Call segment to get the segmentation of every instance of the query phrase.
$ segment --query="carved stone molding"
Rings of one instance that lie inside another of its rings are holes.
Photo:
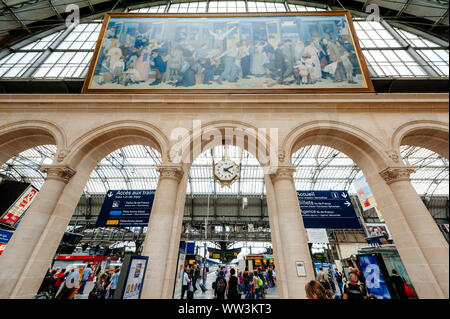
[[[379,172],[380,176],[385,180],[387,184],[390,184],[399,181],[409,181],[410,179],[410,174],[414,172],[415,172],[415,168],[410,166],[400,166],[398,167],[388,167]]]
[[[161,173],[160,174],[160,179],[167,178],[175,179],[178,183],[180,182],[182,178],[184,173],[183,169],[181,165],[162,165],[157,167],[157,172]]]
[[[67,184],[72,177],[73,177],[76,172],[75,170],[65,165],[47,165],[41,167],[41,171],[47,174],[46,179],[46,180],[53,179],[60,180]]]
[[[294,181],[293,180],[293,174],[296,170],[295,166],[289,165],[285,166],[278,166],[273,174],[270,174],[270,176],[273,182],[274,182],[281,179],[286,179]]]
[[[389,150],[387,151],[386,152],[386,153],[391,160],[396,163],[398,163],[400,160],[400,156],[396,150]]]
[[[69,151],[67,149],[63,149],[59,151],[56,158],[57,160],[57,162],[62,162],[67,155],[68,155]]]
[[[283,163],[285,160],[286,156],[286,152],[284,150],[280,149],[278,151],[278,158],[281,163]]]

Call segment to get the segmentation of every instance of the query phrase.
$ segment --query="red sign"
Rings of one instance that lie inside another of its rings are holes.
[[[19,219],[30,205],[38,191],[30,185],[22,195],[18,199],[9,209],[3,216],[0,220],[0,222],[11,226],[15,225]]]

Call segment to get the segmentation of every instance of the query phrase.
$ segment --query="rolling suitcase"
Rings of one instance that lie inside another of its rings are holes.
[[[204,293],[208,290],[207,289],[203,284],[202,282],[200,285],[199,285],[203,293]]]

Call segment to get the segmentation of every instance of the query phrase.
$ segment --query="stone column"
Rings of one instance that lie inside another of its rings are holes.
[[[424,298],[449,298],[449,249],[448,244],[443,236],[436,223],[413,187],[410,182],[410,174],[416,169],[407,166],[387,167],[380,172],[381,177],[386,181],[403,213],[405,219],[408,224],[420,250],[425,257],[432,274],[423,273],[423,277],[429,281],[429,291],[433,287],[435,291]],[[435,287],[437,283],[440,287]]]
[[[67,166],[61,165],[50,165],[41,167],[41,171],[47,173],[46,179],[35,200],[29,208],[0,258],[0,298],[30,298],[34,297],[41,284],[45,274],[50,265],[55,252],[47,249],[48,244],[42,240],[45,233],[49,231],[48,226],[49,221],[52,214],[64,188],[74,174],[74,170]]]
[[[282,277],[286,279],[286,282],[282,283],[283,291],[283,298],[293,299],[306,298],[305,288],[305,284],[314,278],[314,274],[312,266],[312,262],[308,245],[306,232],[304,226],[299,203],[293,179],[294,166],[279,166],[275,173],[270,175],[272,181],[276,204],[276,217],[277,223],[276,228],[271,230],[272,234],[278,232],[279,247],[275,250],[280,252],[278,260],[280,271],[286,272]],[[306,273],[306,277],[299,277],[297,274],[296,262],[304,262]]]
[[[172,295],[168,296],[164,295],[164,282],[166,279],[166,270],[169,265],[168,260],[170,256],[170,243],[174,234],[173,229],[176,210],[178,187],[183,175],[183,171],[181,165],[173,165],[162,165],[157,169],[160,174],[157,188],[145,240],[143,246],[142,255],[149,257],[141,298],[159,299],[162,298],[171,298]]]

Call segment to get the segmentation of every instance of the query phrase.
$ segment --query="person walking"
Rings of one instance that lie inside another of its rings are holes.
[[[273,272],[272,267],[269,267],[268,271],[268,275],[269,287],[270,288],[274,287]]]
[[[88,264],[86,268],[84,270],[82,276],[80,288],[78,291],[78,294],[82,295],[84,292],[85,286],[89,278],[89,277],[92,273],[93,272],[90,265]]]
[[[393,284],[399,298],[402,299],[409,299],[408,295],[406,294],[405,287],[405,283],[404,279],[400,276],[399,276],[397,271],[395,270],[397,269],[392,269],[392,274],[393,274],[390,278]]]
[[[101,273],[98,277],[95,283],[93,288],[89,294],[87,299],[105,299],[106,291],[105,286],[108,275],[105,273]]]
[[[306,295],[308,299],[331,299],[333,298],[333,294],[320,283],[319,281],[315,280],[311,280],[305,285],[305,289]]]
[[[234,300],[240,299],[240,295],[238,289],[239,281],[236,275],[236,272],[234,268],[230,268],[230,276],[227,283],[226,293],[227,299]]]
[[[248,267],[246,267],[244,272],[242,276],[243,280],[244,290],[244,294],[247,294],[249,292],[250,276],[248,269]]]
[[[189,275],[188,276],[189,271],[189,267],[187,266],[184,271],[183,278],[182,288],[181,299],[184,299],[184,295],[186,291],[187,292],[191,281]]]
[[[223,270],[220,270],[219,275],[216,280],[215,283],[214,295],[214,299],[218,299],[221,300],[225,299],[225,295],[227,287],[226,279],[225,278],[225,274]]]
[[[117,286],[120,274],[120,267],[116,267],[112,276],[111,277],[109,287],[109,294],[108,299],[112,299],[114,298],[114,294],[117,288]]]
[[[63,268],[56,273],[54,277],[55,277],[55,283],[53,287],[52,294],[52,298],[56,298],[55,297],[62,283],[64,282],[66,268]]]
[[[261,299],[261,287],[259,283],[262,285],[262,282],[260,277],[259,277],[257,272],[253,272],[253,295],[255,299]]]
[[[323,271],[323,267],[321,265],[319,268],[319,272],[317,273],[316,280],[320,282],[325,289],[329,289],[329,287],[328,278]]]
[[[358,277],[356,273],[353,272],[349,274],[349,281],[344,287],[343,299],[349,299],[360,300],[367,299],[367,293],[363,285],[358,283]]]
[[[340,296],[342,297],[343,293],[343,276],[341,272],[336,268],[335,269],[335,276],[336,282],[340,292]]]
[[[330,285],[330,289],[334,295],[336,293],[336,289],[333,276],[333,273],[330,267],[328,270],[327,277],[329,285]]]

